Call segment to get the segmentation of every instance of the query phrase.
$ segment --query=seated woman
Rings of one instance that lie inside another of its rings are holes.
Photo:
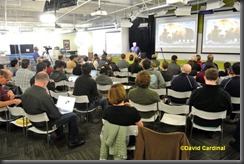
[[[124,126],[136,125],[141,127],[143,126],[143,122],[141,121],[141,117],[136,108],[130,106],[130,103],[126,102],[125,103],[126,95],[126,91],[122,84],[120,83],[116,83],[118,84],[113,84],[110,89],[108,95],[109,102],[111,105],[106,108],[103,112],[102,118],[113,124]]]
[[[128,94],[128,98],[135,103],[143,105],[149,105],[158,102],[160,102],[160,98],[157,92],[150,89],[149,90],[150,82],[151,78],[149,73],[147,72],[149,71],[143,70],[145,71],[140,71],[137,75],[135,81],[136,84],[136,88],[130,90]],[[142,117],[143,118],[148,118],[154,115],[154,112],[140,112],[140,114]]]

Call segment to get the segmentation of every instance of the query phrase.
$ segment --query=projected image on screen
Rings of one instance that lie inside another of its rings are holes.
[[[156,45],[155,50],[158,51],[162,48],[164,52],[196,52],[197,34],[197,15],[195,16],[180,18],[171,17],[163,18],[157,18],[156,21],[156,38],[155,36],[156,41]]]
[[[232,12],[230,13],[223,13],[219,14],[205,15],[204,20],[203,40],[202,45],[202,52],[213,53],[240,53],[240,19],[239,14],[237,14]]]

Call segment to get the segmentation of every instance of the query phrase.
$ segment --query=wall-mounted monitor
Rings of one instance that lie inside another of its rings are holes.
[[[33,46],[33,44],[20,44],[20,50],[21,54],[28,53],[34,53]]]
[[[11,45],[10,46],[10,54],[19,54],[19,45],[15,44]]]
[[[202,39],[202,53],[224,53],[222,54],[229,53],[240,53],[240,12],[226,11],[222,12],[217,12],[213,14],[205,15],[204,16],[203,36]]]
[[[155,51],[159,53],[162,49],[163,52],[189,52],[196,53],[197,49],[198,23],[198,16],[199,15],[195,14],[194,15],[183,17],[174,17],[176,16],[164,17],[156,18],[156,23],[155,44]]]

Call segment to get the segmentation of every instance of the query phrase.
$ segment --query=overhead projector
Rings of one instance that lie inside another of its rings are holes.
[[[91,16],[103,16],[107,15],[107,11],[99,10],[93,12],[92,11]]]

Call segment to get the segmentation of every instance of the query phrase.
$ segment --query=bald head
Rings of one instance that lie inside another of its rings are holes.
[[[192,67],[188,64],[184,64],[181,69],[181,72],[184,73],[189,74],[191,71]]]
[[[2,75],[6,78],[10,78],[10,80],[12,76],[12,72],[10,70],[6,69],[1,69],[0,71],[0,75]]]

